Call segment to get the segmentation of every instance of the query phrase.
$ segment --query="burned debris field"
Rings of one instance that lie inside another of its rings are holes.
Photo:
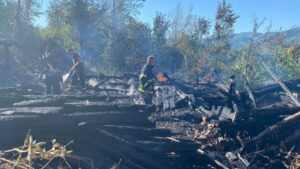
[[[95,168],[109,168],[120,161],[119,168],[269,168],[284,168],[289,165],[293,165],[297,168],[299,144],[299,108],[284,92],[280,86],[275,83],[252,90],[256,100],[256,109],[246,107],[252,102],[248,100],[245,105],[237,112],[231,113],[230,109],[223,106],[226,101],[226,94],[220,85],[204,80],[201,85],[193,85],[173,83],[176,88],[175,101],[176,109],[156,111],[154,106],[147,106],[135,103],[136,93],[130,93],[130,85],[137,84],[137,77],[124,76],[120,77],[91,77],[94,86],[88,86],[85,95],[73,90],[64,95],[46,95],[36,92],[31,92],[30,88],[1,88],[1,150],[7,150],[22,145],[28,131],[37,140],[50,142],[53,138],[63,144],[73,141],[69,148],[78,155],[91,159]],[[91,168],[91,163],[69,158],[68,162],[74,167]],[[283,82],[293,92],[299,91],[299,79]],[[12,157],[4,152],[3,157]],[[192,94],[195,98],[191,99]]]
[[[299,1],[247,0],[241,2],[233,0],[212,0],[208,1],[192,0],[0,0],[0,169],[177,169],[300,169],[300,52]]]

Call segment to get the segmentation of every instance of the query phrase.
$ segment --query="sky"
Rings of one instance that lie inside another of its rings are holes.
[[[272,30],[277,31],[281,29],[284,30],[295,27],[300,26],[300,0],[226,0],[227,3],[231,4],[234,11],[239,17],[235,25],[235,33],[247,32],[251,32],[253,25],[253,18],[255,17],[259,20],[265,20],[264,24],[265,25],[261,27],[260,32],[265,32],[268,26],[272,23]],[[186,10],[193,9],[193,14],[195,14],[206,18],[213,23],[216,10],[218,3],[222,0],[146,0],[146,1],[140,11],[138,18],[141,21],[151,24],[156,13],[157,12],[161,12],[166,14],[171,15],[176,8],[179,3]],[[46,16],[44,15],[36,20],[36,24],[41,26],[45,26],[47,21]],[[42,8],[42,12],[45,12],[49,4],[48,0],[43,0]]]

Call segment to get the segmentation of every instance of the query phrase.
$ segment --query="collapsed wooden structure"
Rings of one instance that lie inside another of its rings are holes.
[[[81,94],[71,90],[68,94],[57,96],[45,95],[32,89],[19,87],[1,88],[0,105],[0,134],[0,149],[8,149],[21,144],[29,129],[32,135],[40,140],[50,140],[54,138],[64,143],[74,140],[75,144],[71,147],[77,155],[93,158],[95,168],[109,168],[121,159],[120,168],[204,168],[212,167],[219,168],[254,168],[275,166],[280,168],[290,164],[283,156],[283,149],[288,151],[293,148],[294,153],[298,151],[299,127],[300,116],[298,112],[300,108],[286,95],[279,84],[266,85],[252,90],[256,103],[256,109],[252,106],[251,99],[246,98],[245,103],[238,107],[238,111],[233,116],[225,106],[227,92],[225,85],[207,82],[192,85],[173,82],[177,90],[176,109],[160,112],[155,112],[155,108],[135,103],[136,92],[131,90],[137,85],[137,78],[131,74],[121,77],[94,76],[89,78],[89,87],[86,94]],[[292,93],[299,93],[299,87],[300,79],[283,82]],[[88,164],[79,164],[83,168],[88,168]],[[78,162],[74,161],[71,165],[78,166]]]

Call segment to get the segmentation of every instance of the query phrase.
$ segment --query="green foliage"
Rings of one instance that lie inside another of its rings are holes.
[[[79,46],[78,42],[74,41],[73,38],[73,34],[71,25],[66,24],[59,28],[57,28],[50,26],[46,27],[39,30],[40,36],[46,40],[49,39],[55,40],[56,42],[66,49],[69,48],[79,48]]]
[[[8,66],[9,70],[0,70],[6,74],[18,72],[24,72],[27,74],[33,75],[37,68],[39,64],[40,50],[41,44],[43,43],[42,39],[38,36],[38,32],[36,28],[33,23],[35,18],[39,16],[39,1],[35,0],[22,0],[10,1],[0,0],[0,41],[4,42],[10,46],[10,50],[6,53],[5,52],[7,63],[14,64]],[[1,51],[0,56],[2,56],[4,51]]]
[[[243,85],[243,81],[246,76],[250,86],[254,86],[258,84],[260,84],[267,80],[270,80],[269,74],[266,71],[261,65],[261,62],[263,57],[261,56],[257,53],[252,56],[254,61],[250,65],[247,61],[248,53],[247,49],[243,49],[245,50],[230,52],[231,59],[231,63],[232,63],[229,68],[230,72],[228,73],[234,73],[238,75],[239,75],[240,81],[239,85]],[[246,68],[248,72],[247,76],[246,74]],[[229,77],[230,75],[231,74],[226,75]]]
[[[272,38],[271,34],[265,36],[264,41],[254,43],[254,37],[249,47],[235,51],[231,49],[231,39],[234,33],[234,25],[238,18],[231,6],[223,0],[217,7],[214,23],[214,31],[210,32],[212,24],[207,18],[193,14],[192,10],[187,11],[179,5],[169,16],[158,12],[153,20],[153,27],[138,20],[137,16],[145,0],[101,0],[97,1],[85,0],[51,0],[47,13],[49,22],[45,28],[38,28],[32,23],[39,14],[39,0],[9,1],[0,0],[0,39],[3,38],[16,43],[17,50],[13,51],[18,61],[26,67],[36,67],[40,56],[47,50],[47,43],[54,42],[55,46],[51,52],[58,57],[63,57],[66,48],[74,48],[80,52],[87,69],[97,73],[120,74],[127,72],[139,72],[141,67],[145,62],[146,57],[151,54],[156,56],[155,62],[157,71],[166,72],[187,80],[195,79],[199,75],[203,76],[215,69],[220,69],[225,80],[232,73],[240,74],[241,77],[246,75],[251,84],[259,83],[270,78],[260,65],[262,61],[274,66],[275,73],[281,74],[280,69],[284,70],[284,75],[289,78],[298,77],[300,72],[297,68],[299,61],[300,45],[282,47],[284,38],[280,37]],[[253,31],[255,35],[261,23],[256,22]],[[4,51],[1,47],[0,52]]]
[[[275,50],[275,56],[278,66],[284,70],[285,74],[288,78],[299,78],[300,76],[300,71],[299,67],[300,59],[300,45],[298,44],[295,45],[290,47],[284,48],[280,48]]]

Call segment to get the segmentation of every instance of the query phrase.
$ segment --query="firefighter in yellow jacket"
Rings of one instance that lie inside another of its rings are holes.
[[[152,100],[154,93],[154,82],[156,79],[156,78],[153,72],[154,62],[154,56],[151,55],[147,57],[147,62],[142,68],[141,73],[139,77],[139,84],[138,91],[141,93],[144,100],[145,104],[152,104]]]

